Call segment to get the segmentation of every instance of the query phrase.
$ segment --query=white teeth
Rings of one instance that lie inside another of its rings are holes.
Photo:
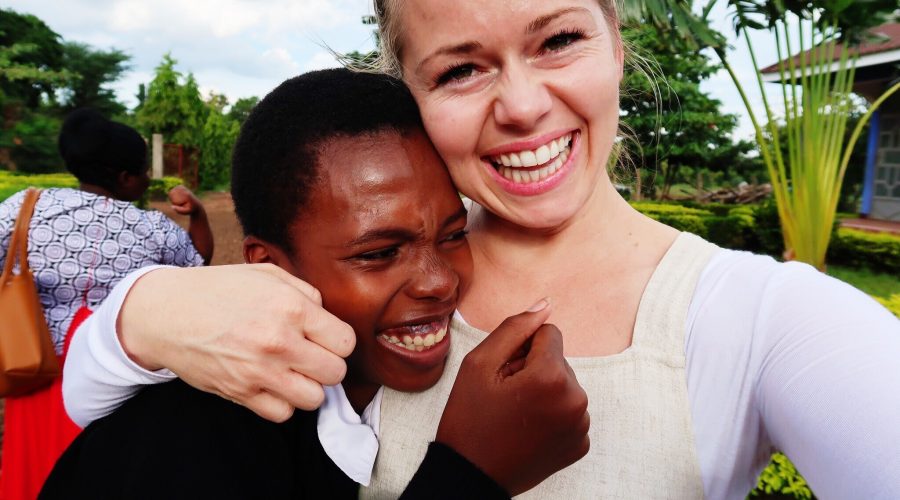
[[[447,334],[447,330],[445,326],[434,333],[429,333],[425,335],[404,335],[401,339],[394,335],[380,335],[381,338],[390,343],[404,348],[411,351],[420,352],[427,350],[433,347],[437,344],[443,341]]]
[[[537,182],[547,178],[560,169],[566,162],[569,156],[569,149],[562,149],[556,156],[554,161],[544,162],[548,165],[532,170],[526,170],[514,167],[502,166],[497,167],[499,173],[508,180],[515,183],[528,183]],[[547,150],[552,153],[553,149],[552,145]]]
[[[536,159],[536,165],[540,165],[545,163],[549,161],[551,157],[550,154],[550,148],[545,145],[537,149],[535,153]]]
[[[532,167],[538,165],[537,157],[534,151],[523,151],[520,155],[522,162],[522,167]]]
[[[519,183],[524,182],[535,182],[551,174],[565,162],[565,158],[558,166],[554,160],[569,152],[569,148],[572,138],[571,133],[552,141],[531,151],[521,151],[517,153],[507,153],[492,157],[493,161],[502,175],[509,180]],[[544,166],[535,172],[526,172],[517,177],[514,171],[510,173],[509,169],[534,167],[540,165]]]
[[[553,141],[552,141],[549,149],[550,157],[550,158],[554,158],[559,155],[560,149],[557,141],[555,140]]]

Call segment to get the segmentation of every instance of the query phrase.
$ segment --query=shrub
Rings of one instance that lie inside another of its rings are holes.
[[[78,186],[78,182],[75,177],[67,173],[45,174],[27,174],[0,170],[0,201],[4,200],[15,193],[25,189],[31,186],[44,188],[55,187],[69,187],[73,188]]]
[[[151,179],[150,185],[141,198],[135,203],[139,208],[146,209],[149,205],[149,201],[161,201],[166,199],[169,191],[176,186],[185,184],[180,177],[164,177],[160,179]]]
[[[10,130],[0,131],[0,147],[9,148],[11,158],[18,170],[24,173],[38,173],[59,172],[64,170],[63,162],[58,153],[57,146],[57,138],[60,127],[60,121],[53,117],[35,113],[28,113],[25,118],[17,122]]]
[[[900,319],[900,294],[895,294],[888,298],[874,297],[877,301],[883,305],[889,310],[896,316]]]
[[[813,495],[805,480],[786,456],[780,453],[772,455],[772,460],[759,476],[756,489],[751,492],[750,496],[754,497],[763,494],[779,494],[789,495],[799,499],[811,500]]]
[[[856,230],[841,228],[833,235],[828,254],[828,262],[858,268],[865,267],[873,270],[895,275],[900,275],[900,237],[885,233],[870,233]]]

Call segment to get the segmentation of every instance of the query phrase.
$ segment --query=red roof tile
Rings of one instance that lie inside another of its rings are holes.
[[[881,39],[866,42],[857,47],[850,49],[850,55],[858,54],[863,56],[900,49],[900,23],[888,23],[880,26],[871,30],[875,34],[880,35]],[[777,73],[780,70],[777,61],[776,63],[761,70],[763,74]],[[843,52],[843,46],[839,44],[836,48],[834,59],[835,61],[839,60]],[[800,61],[800,56],[798,55],[793,58],[797,65]],[[807,61],[812,51],[810,50],[806,51]]]

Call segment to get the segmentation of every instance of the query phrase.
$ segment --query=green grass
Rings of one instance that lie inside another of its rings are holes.
[[[827,269],[828,274],[852,285],[864,292],[875,297],[888,298],[896,294],[900,294],[900,279],[889,274],[873,272],[866,269],[856,269],[839,266],[835,266],[829,265]]]
[[[0,170],[0,201],[4,200],[15,193],[32,186],[44,188],[55,187],[77,187],[78,181],[72,175],[64,173],[46,174],[22,174]]]

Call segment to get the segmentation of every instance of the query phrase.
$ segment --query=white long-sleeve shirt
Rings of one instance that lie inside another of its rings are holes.
[[[713,257],[700,277],[688,314],[685,341],[687,387],[697,451],[706,498],[714,499],[744,498],[774,449],[784,450],[820,498],[900,499],[900,321],[868,296],[801,263],[780,264],[768,257],[722,249]],[[163,382],[175,376],[166,371],[151,373],[131,362],[117,341],[115,322],[128,289],[144,271],[131,275],[116,288],[103,306],[79,329],[72,341],[65,370],[63,388],[68,412],[82,426],[114,410],[143,384]],[[325,445],[332,457],[348,452],[351,444],[338,441]],[[378,397],[368,412],[378,414]]]

